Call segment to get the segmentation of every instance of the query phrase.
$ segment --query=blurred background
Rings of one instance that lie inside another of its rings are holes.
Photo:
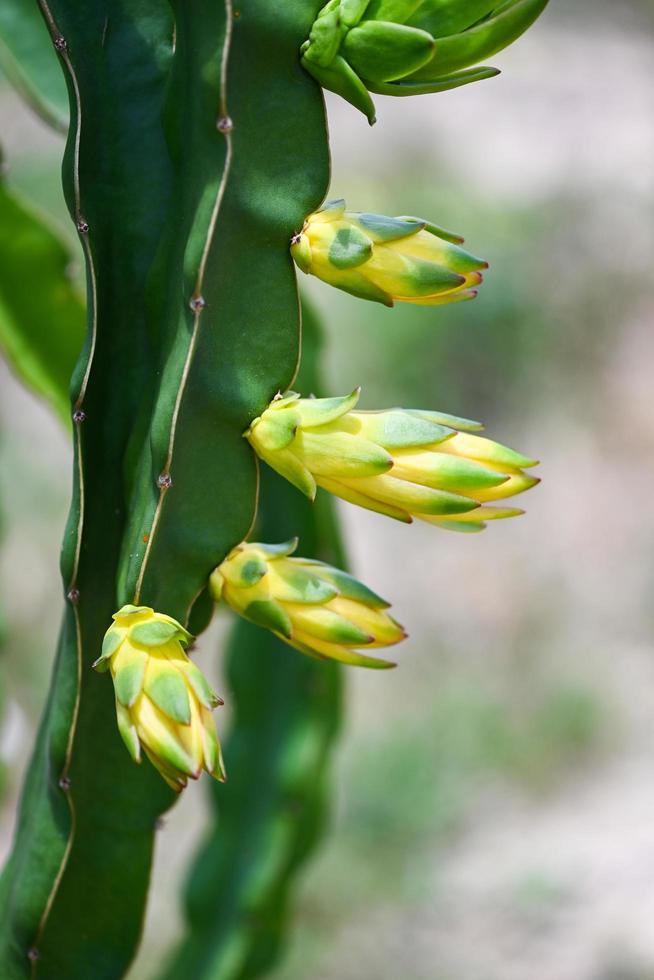
[[[493,59],[503,76],[440,96],[378,101],[379,121],[373,130],[347,103],[328,99],[334,169],[332,192],[357,210],[420,214],[465,235],[470,250],[490,259],[491,269],[477,301],[453,307],[383,309],[302,279],[328,326],[328,386],[335,395],[364,384],[364,407],[427,407],[486,421],[488,434],[542,460],[542,485],[523,499],[528,515],[472,537],[401,524],[342,506],[353,570],[393,602],[396,615],[412,631],[394,673],[348,672],[347,719],[336,755],[331,833],[301,881],[289,951],[274,980],[600,980],[654,979],[654,527],[648,498],[654,484],[654,294],[650,285],[654,256],[654,5],[648,0],[553,0],[539,23],[510,49]],[[0,860],[8,852],[20,783],[47,688],[61,601],[57,559],[69,495],[70,449],[57,421],[0,367],[0,508],[4,516],[0,576],[2,717],[0,723]],[[155,884],[143,949],[129,980],[147,980],[182,928],[174,887],[204,825],[202,791],[192,786],[170,816],[158,844]],[[74,245],[58,182],[62,146],[0,82],[0,131],[13,183],[44,208]],[[201,643],[201,663],[220,685],[215,649],[224,620]]]

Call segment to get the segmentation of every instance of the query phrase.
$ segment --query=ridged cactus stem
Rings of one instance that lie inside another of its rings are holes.
[[[0,975],[9,980],[87,980],[90,962],[97,980],[116,980],[124,974],[136,948],[143,918],[156,822],[174,796],[148,762],[135,766],[117,735],[112,682],[92,671],[114,613],[134,600],[198,633],[212,612],[205,589],[211,572],[248,533],[256,514],[258,462],[242,434],[275,394],[291,384],[299,361],[300,316],[295,273],[288,245],[294,231],[320,204],[327,189],[329,162],[323,103],[318,85],[301,68],[297,52],[317,10],[313,0],[292,0],[281,14],[265,0],[250,0],[237,18],[229,2],[128,0],[108,10],[105,0],[47,0],[42,10],[67,77],[72,119],[63,172],[69,209],[80,233],[87,262],[88,322],[86,345],[72,384],[75,421],[75,488],[62,561],[68,605],[51,692],[24,794],[15,846],[0,886]],[[308,143],[298,154],[297,134],[301,129]]]
[[[117,604],[115,582],[126,509],[124,480],[129,478],[126,451],[142,395],[151,383],[145,308],[145,280],[159,241],[169,197],[167,162],[160,120],[173,23],[155,0],[127,0],[108,17],[105,3],[89,2],[82,9],[64,0],[42,0],[41,9],[66,77],[70,97],[71,121],[64,165],[64,184],[69,209],[81,239],[86,261],[88,318],[86,342],[71,385],[75,456],[73,500],[61,558],[66,608],[51,689],[23,795],[14,847],[0,884],[0,975],[7,980],[86,977],[92,961],[95,977],[109,979],[123,975],[139,940],[157,818],[174,797],[153,770],[134,766],[116,735],[112,687],[90,669]],[[121,890],[116,889],[116,868],[121,870]]]

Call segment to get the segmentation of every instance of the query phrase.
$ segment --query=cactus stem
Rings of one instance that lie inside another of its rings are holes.
[[[195,287],[190,305],[194,317],[191,337],[174,406],[171,424],[167,457],[163,472],[170,477],[172,467],[178,418],[197,344],[201,315],[206,305],[202,295],[208,259],[215,233],[219,214],[224,197],[231,166],[233,151],[230,126],[226,129],[221,129],[226,138],[227,148],[223,172],[216,196],[199,264]],[[221,61],[220,112],[219,121],[231,121],[227,110],[226,95],[227,72],[232,33],[232,0],[225,0],[226,26],[225,38]],[[167,486],[163,486],[159,483],[160,493],[134,592],[134,604],[139,604],[142,586],[161,517],[163,501]]]
[[[80,234],[88,271],[89,293],[88,299],[90,340],[84,373],[75,403],[75,413],[81,422],[84,414],[81,407],[87,390],[96,347],[97,327],[97,279],[93,254],[91,250],[88,235],[89,227],[81,211],[80,156],[82,121],[82,108],[79,82],[69,54],[66,40],[59,29],[46,0],[38,0],[41,11],[52,37],[54,46],[59,53],[70,81],[75,101],[75,130],[73,136],[73,168],[74,220]],[[74,429],[74,438],[78,477],[79,508],[72,573],[67,597],[72,607],[75,630],[75,647],[77,674],[77,685],[65,755],[64,774],[70,765],[78,721],[83,659],[81,625],[78,607],[80,593],[76,584],[80,561],[85,509],[85,487],[82,449],[81,425],[77,424]],[[36,931],[35,944],[42,935],[69,858],[75,833],[76,812],[71,793],[66,793],[70,817],[67,841],[60,864]],[[38,958],[37,949],[34,945],[27,956],[34,961]]]

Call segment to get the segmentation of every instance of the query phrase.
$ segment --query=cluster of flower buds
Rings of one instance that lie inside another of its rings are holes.
[[[537,461],[479,435],[481,424],[433,411],[397,408],[381,411],[357,411],[359,389],[345,397],[305,398],[292,392],[277,396],[243,434],[258,456],[312,500],[318,487],[356,505],[411,524],[413,517],[445,529],[472,532],[483,530],[488,521],[517,516],[522,510],[500,504],[540,482],[527,472]],[[303,66],[325,87],[343,96],[375,122],[370,92],[405,96],[440,91],[496,74],[496,69],[471,67],[513,42],[540,15],[548,0],[330,0],[320,12],[301,51]],[[145,606],[123,606],[107,632],[97,670],[110,670],[114,681],[119,730],[134,761],[140,761],[142,749],[169,784],[178,791],[204,770],[220,780],[225,776],[212,711],[221,702],[185,652],[190,636],[178,622]],[[379,668],[395,666],[369,652],[399,643],[407,634],[387,612],[388,604],[350,575],[318,561],[294,557],[297,540],[279,545],[242,542],[235,547],[210,576],[210,593],[244,618],[267,629],[306,655],[353,665]],[[299,269],[355,296],[393,307],[395,301],[430,306],[474,299],[487,263],[461,248],[464,240],[421,218],[347,211],[344,200],[333,200],[309,216],[291,242],[291,253]]]
[[[460,247],[464,239],[417,217],[395,217],[346,211],[344,200],[333,200],[308,216],[301,231],[291,240],[291,254],[301,270],[355,296],[393,306],[396,301],[422,305],[440,305],[474,298],[478,294],[476,288],[482,281],[481,271],[489,265]]]
[[[486,521],[522,514],[517,508],[493,507],[492,503],[510,498],[537,484],[538,479],[523,472],[537,464],[513,450],[476,434],[481,427],[478,423],[430,411],[395,409],[383,411],[355,411],[359,396],[358,388],[351,395],[333,398],[303,398],[293,392],[275,400],[251,425],[245,435],[259,456],[312,500],[318,486],[352,503],[410,524],[412,516],[450,530],[475,531],[483,529]]]
[[[223,702],[212,690],[203,674],[189,659],[185,650],[192,636],[175,620],[144,606],[125,605],[113,617],[114,622],[105,634],[101,656],[93,666],[100,672],[110,670],[114,683],[118,728],[130,754],[136,763],[141,761],[141,748],[169,785],[178,792],[185,787],[189,778],[198,779],[203,769],[220,781],[224,780],[224,768],[212,710]]]
[[[268,629],[295,648],[314,657],[330,659],[351,665],[379,668],[393,667],[393,663],[356,652],[358,647],[370,650],[395,644],[406,638],[403,629],[385,610],[390,605],[357,580],[344,572],[321,562],[292,556],[299,542],[295,539],[280,545],[244,543],[235,548],[211,576],[210,587],[216,601],[223,600],[242,617]]]
[[[308,39],[301,47],[302,64],[323,87],[337,93],[366,115],[371,125],[375,122],[375,107],[369,93],[397,96],[406,96],[444,91],[499,74],[493,67],[472,67],[511,44],[536,20],[547,4],[547,0],[330,0],[317,15]]]

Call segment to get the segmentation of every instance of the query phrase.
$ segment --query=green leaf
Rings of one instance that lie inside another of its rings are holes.
[[[0,351],[15,374],[30,388],[49,402],[63,420],[70,421],[71,411],[68,390],[74,366],[82,348],[85,326],[84,304],[70,278],[71,253],[44,219],[33,210],[0,176]]]
[[[68,98],[65,82],[51,38],[36,3],[23,0],[2,0],[0,7],[0,68],[29,105],[49,126],[64,134],[68,131]]]

